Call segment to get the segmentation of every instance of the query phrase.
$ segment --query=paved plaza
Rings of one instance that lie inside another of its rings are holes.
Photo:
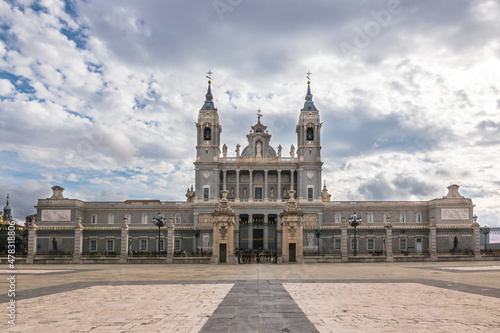
[[[7,324],[8,286],[6,278],[1,279],[0,303],[4,313],[0,328],[4,332],[283,332],[500,332],[500,265],[486,262],[446,263],[367,263],[363,264],[243,265],[19,265],[16,277],[16,326]],[[1,276],[6,276],[7,268],[0,267]]]

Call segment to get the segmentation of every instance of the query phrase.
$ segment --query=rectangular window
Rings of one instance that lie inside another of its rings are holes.
[[[208,200],[209,198],[209,192],[210,188],[206,186],[206,187],[203,188],[203,196],[204,200]]]
[[[335,223],[341,223],[341,215],[339,214],[335,214]]]
[[[92,215],[91,219],[91,223],[93,224],[97,224],[97,215]]]
[[[174,250],[179,251],[180,251],[181,247],[180,240],[175,240],[174,243]]]
[[[422,215],[420,214],[416,214],[416,223],[421,223],[422,221]]]
[[[262,199],[263,197],[262,195],[263,191],[262,187],[255,187],[255,199]]]
[[[354,250],[355,246],[355,239],[353,238],[351,238],[351,250]],[[359,245],[359,239],[357,237],[356,241],[358,244]],[[359,250],[359,246],[358,246],[357,245],[356,249]]]
[[[148,214],[142,214],[141,217],[141,223],[143,224],[147,224],[148,222]]]
[[[308,186],[307,191],[307,198],[309,199],[313,199],[314,192],[314,188],[312,186]]]
[[[107,251],[114,251],[114,240],[107,240]]]
[[[389,214],[385,213],[383,215],[383,223],[387,223],[389,221],[387,221]]]
[[[334,249],[336,250],[340,250],[341,248],[341,239],[334,239]]]
[[[400,221],[401,223],[405,223],[406,222],[406,218],[405,214],[400,214]]]
[[[400,249],[402,250],[406,250],[406,240],[405,238],[401,238],[400,241]]]
[[[367,249],[369,250],[373,250],[374,248],[374,242],[373,238],[368,238],[367,241]]]
[[[93,252],[97,251],[97,240],[93,239],[94,240],[90,240],[90,251]]]
[[[373,223],[374,219],[374,215],[372,214],[367,214],[367,223]]]
[[[108,214],[108,224],[114,224],[114,214]]]
[[[145,239],[141,239],[140,242],[140,250],[143,251],[147,251],[147,240]]]
[[[175,216],[175,224],[180,224],[181,222],[181,216],[182,215],[178,214],[176,215]]]
[[[126,223],[129,224],[131,223],[131,214],[127,214],[125,215],[126,219]]]
[[[164,251],[164,241],[162,238],[160,241],[160,251]]]

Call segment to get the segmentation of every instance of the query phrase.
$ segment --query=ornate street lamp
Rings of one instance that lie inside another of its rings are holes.
[[[354,229],[354,249],[353,254],[356,255],[357,253],[357,244],[356,231],[356,227],[361,224],[362,220],[362,218],[361,217],[357,217],[357,215],[354,211],[354,213],[349,219],[349,223]]]
[[[159,228],[158,249],[158,255],[160,255],[161,249],[160,245],[161,231],[161,226],[162,228],[165,224],[166,226],[166,218],[159,212],[157,217],[153,217],[153,221],[155,225]]]
[[[194,231],[194,235],[196,239],[195,242],[196,251],[198,252],[198,248],[197,246],[198,240],[200,236],[200,232],[199,229],[195,229]]]
[[[315,235],[318,240],[318,257],[320,254],[320,244],[321,230],[318,228],[316,228]]]

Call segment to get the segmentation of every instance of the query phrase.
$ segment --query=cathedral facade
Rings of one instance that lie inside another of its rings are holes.
[[[278,263],[323,261],[327,262],[461,259],[466,260],[480,260],[479,239],[479,226],[473,213],[473,202],[459,194],[458,185],[449,185],[447,195],[441,198],[425,201],[369,201],[337,201],[322,184],[321,129],[320,113],[314,104],[309,80],[303,107],[298,112],[298,122],[296,128],[297,142],[285,153],[280,145],[276,147],[271,144],[272,131],[263,123],[259,112],[256,124],[250,127],[245,145],[236,145],[235,156],[228,156],[228,146],[220,144],[222,128],[214,102],[209,81],[208,89],[196,123],[196,151],[194,187],[188,188],[185,202],[166,202],[158,200],[128,200],[121,202],[88,202],[63,197],[63,187],[54,186],[52,198],[38,200],[36,221],[30,224],[28,262],[47,260],[55,255],[73,262],[97,261],[132,262],[139,260],[165,260],[169,263],[178,262],[223,262],[230,263],[269,262]]]

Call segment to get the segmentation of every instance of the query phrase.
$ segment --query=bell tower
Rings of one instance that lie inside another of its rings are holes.
[[[211,91],[211,70],[207,74],[208,82],[208,87],[206,95],[206,99],[198,114],[198,120],[196,124],[197,130],[197,137],[195,171],[195,198],[205,200],[219,197],[218,188],[219,190],[219,174],[217,169],[218,161],[220,154],[220,136],[222,129],[219,120],[218,110],[215,108]]]
[[[304,106],[301,110],[297,127],[296,126],[297,140],[297,155],[299,160],[298,181],[297,195],[299,199],[307,199],[312,200],[317,198],[321,198],[321,170],[322,165],[321,156],[321,125],[319,112],[313,102],[310,84],[310,71],[307,74],[308,82],[307,91]]]

